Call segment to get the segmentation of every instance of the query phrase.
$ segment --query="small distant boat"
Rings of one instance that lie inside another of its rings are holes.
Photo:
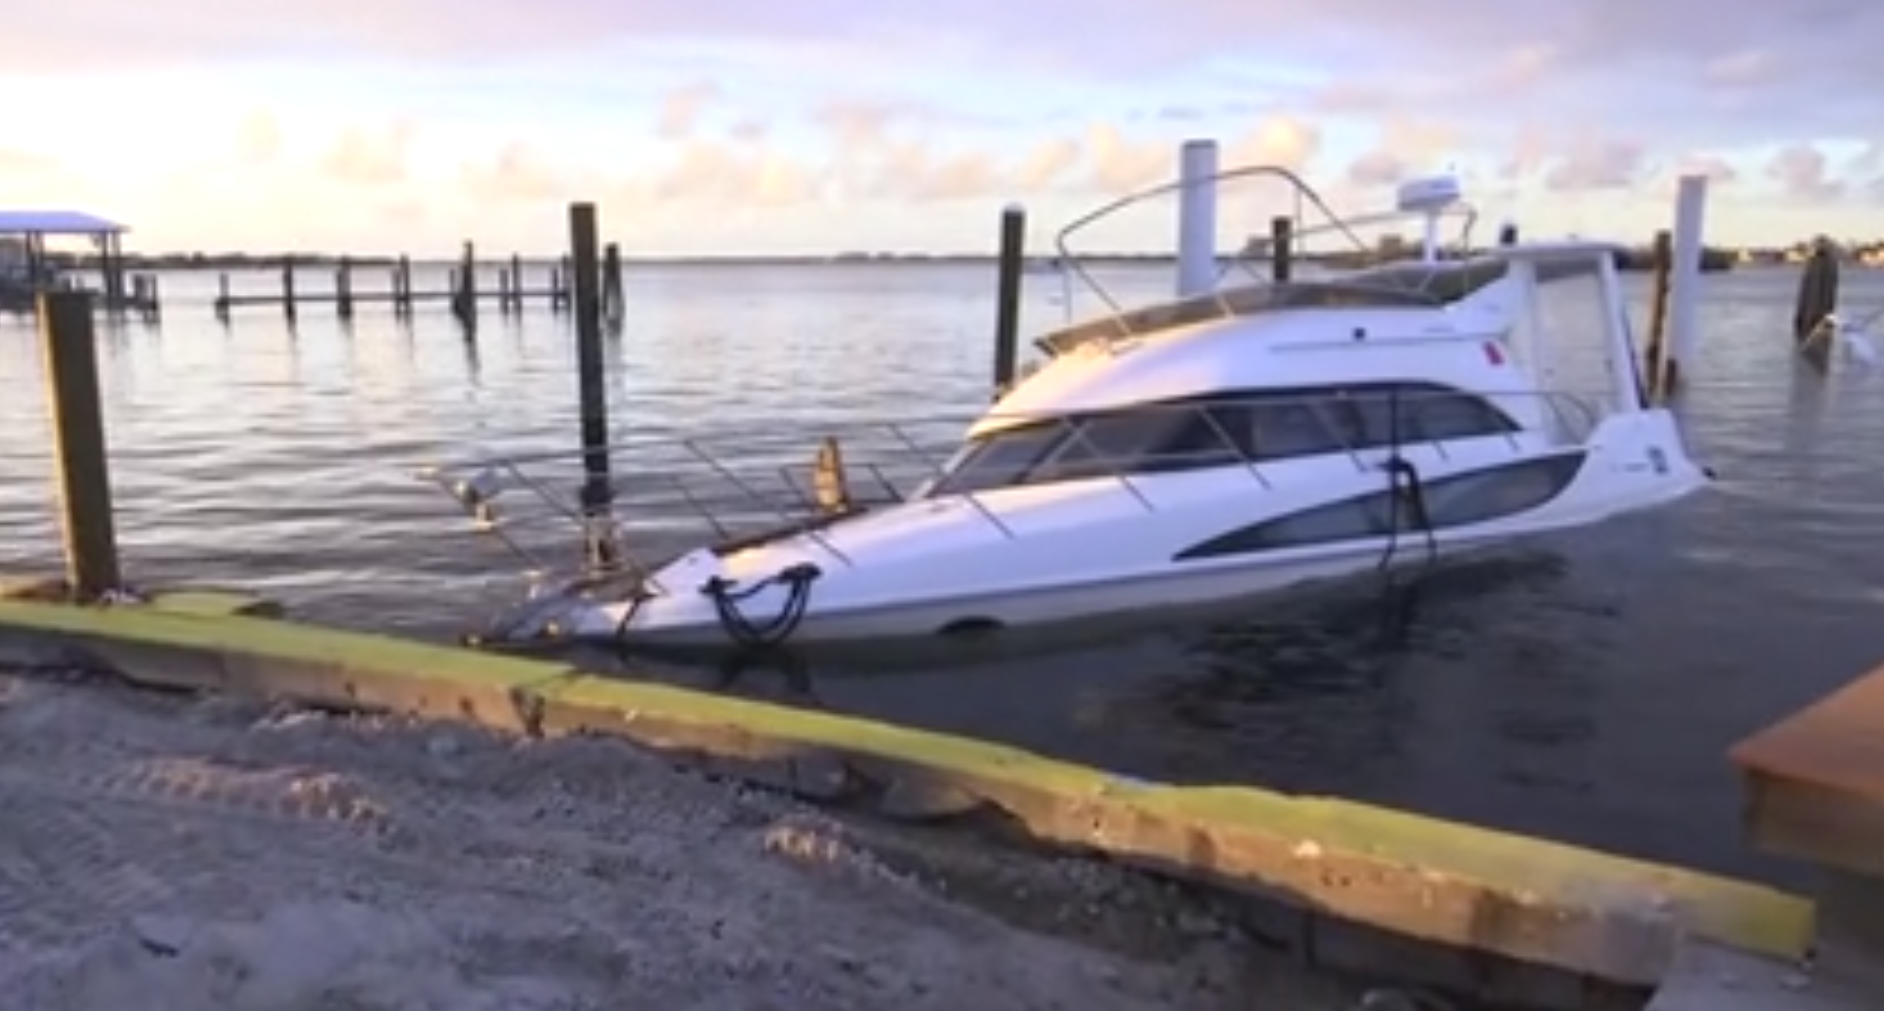
[[[1404,187],[1398,211],[1427,222],[1424,260],[1297,280],[1231,284],[1202,295],[1128,309],[1051,332],[1035,342],[1046,360],[970,427],[940,471],[881,505],[842,508],[761,534],[703,544],[613,589],[588,581],[542,592],[493,626],[491,638],[519,641],[550,636],[676,647],[840,643],[1055,624],[1271,594],[1314,581],[1406,566],[1667,505],[1707,487],[1711,476],[1688,455],[1675,416],[1648,403],[1617,275],[1617,246],[1586,241],[1510,243],[1473,256],[1442,258],[1435,221],[1462,198],[1451,179]],[[511,463],[470,473],[432,475],[482,517]],[[1317,194],[1286,169],[1239,169],[1296,187],[1300,205],[1327,209]],[[1542,289],[1577,278],[1589,283],[1568,302],[1542,303]],[[1574,385],[1568,363],[1587,360],[1589,386]],[[1329,210],[1335,234],[1354,234]],[[1067,267],[1098,289],[1073,260]]]
[[[1023,269],[1024,273],[1035,275],[1057,275],[1063,272],[1066,267],[1058,257],[1030,257],[1024,262]]]

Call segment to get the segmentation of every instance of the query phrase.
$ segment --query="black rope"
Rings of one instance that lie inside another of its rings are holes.
[[[773,576],[743,588],[735,588],[735,582],[716,575],[701,586],[701,591],[712,599],[721,625],[735,643],[747,647],[775,646],[783,642],[797,630],[808,610],[811,586],[821,575],[821,570],[810,562],[787,567]],[[741,604],[773,586],[784,586],[787,590],[786,600],[777,613],[763,622],[754,622],[742,610]]]
[[[1377,570],[1386,572],[1397,556],[1402,526],[1402,507],[1408,511],[1407,519],[1423,534],[1426,551],[1426,565],[1434,564],[1438,553],[1436,536],[1426,504],[1423,478],[1416,466],[1401,454],[1403,444],[1399,397],[1396,391],[1390,394],[1389,437],[1390,455],[1383,465],[1388,477],[1388,542],[1377,564]]]
[[[614,635],[618,643],[626,639],[630,630],[630,625],[645,603],[654,596],[645,586],[637,585],[621,617],[616,624]]]

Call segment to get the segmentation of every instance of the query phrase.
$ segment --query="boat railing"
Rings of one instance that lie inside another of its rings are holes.
[[[1199,186],[1223,187],[1267,182],[1281,185],[1287,213],[1275,215],[1291,221],[1288,249],[1276,249],[1268,236],[1248,238],[1233,254],[1217,257],[1219,285],[1234,272],[1245,272],[1252,281],[1267,283],[1271,276],[1258,268],[1284,255],[1292,261],[1309,260],[1309,267],[1321,262],[1337,270],[1374,265],[1382,261],[1383,249],[1364,240],[1369,229],[1423,220],[1423,214],[1397,209],[1344,216],[1336,212],[1307,181],[1284,166],[1256,165],[1225,169],[1201,180],[1175,180],[1119,197],[1068,223],[1056,236],[1055,245],[1063,285],[1062,304],[1072,313],[1075,281],[1102,304],[1106,314],[1124,316],[1126,303],[1097,278],[1092,266],[1104,256],[1075,250],[1076,239],[1107,222],[1144,205],[1177,198],[1188,188]],[[1452,245],[1460,253],[1469,250],[1477,213],[1469,204],[1459,204],[1438,213],[1438,221],[1458,221],[1458,230]],[[1314,250],[1315,243],[1332,239],[1340,247],[1334,250]]]
[[[416,469],[417,475],[448,494],[472,521],[474,529],[507,546],[535,582],[551,580],[584,568],[578,548],[601,528],[616,549],[611,571],[645,579],[669,558],[709,543],[724,551],[789,532],[803,537],[839,566],[853,563],[825,527],[846,516],[922,496],[958,499],[1004,538],[1019,538],[1018,500],[1002,490],[1049,480],[1107,481],[1148,512],[1159,508],[1152,480],[1160,473],[1215,466],[1238,466],[1258,489],[1273,489],[1288,480],[1280,459],[1261,453],[1261,436],[1235,432],[1235,401],[1189,403],[1140,409],[1152,425],[1188,423],[1194,440],[1168,453],[1119,455],[1098,444],[1080,417],[980,418],[982,424],[1059,429],[1051,450],[998,486],[948,486],[964,459],[963,434],[977,419],[968,413],[819,429],[778,426],[769,430],[667,439],[631,439],[603,448],[608,461],[606,508],[593,513],[584,507],[585,453],[577,448],[482,456]],[[1581,446],[1604,415],[1598,398],[1563,392],[1489,393],[1488,398],[1516,410],[1533,397],[1542,405],[1502,440],[1514,456],[1537,451],[1535,435],[1543,430],[1552,446]],[[1428,449],[1441,460],[1450,458],[1459,440],[1422,438],[1409,419],[1421,393],[1385,393],[1389,418],[1408,412],[1404,436],[1387,442],[1343,431],[1323,414],[1317,423],[1342,456],[1360,471],[1377,470],[1391,452]],[[1329,401],[1321,397],[1300,405],[1324,411]],[[1269,399],[1264,406],[1289,406],[1288,399]],[[1356,407],[1374,394],[1356,393]]]

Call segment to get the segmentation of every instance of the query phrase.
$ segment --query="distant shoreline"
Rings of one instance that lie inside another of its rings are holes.
[[[123,254],[124,268],[135,271],[227,271],[278,270],[286,266],[337,269],[343,262],[356,269],[389,269],[402,260],[399,256],[277,252],[271,253],[197,253]],[[755,267],[943,265],[993,265],[998,258],[988,253],[933,254],[880,252],[825,255],[777,254],[622,257],[624,266],[684,267],[697,266]],[[1165,253],[1094,253],[1077,257],[1082,264],[1121,266],[1176,264],[1176,257]],[[1301,262],[1340,267],[1356,267],[1388,262],[1382,258],[1349,254],[1327,254],[1301,257]],[[1623,271],[1645,271],[1653,268],[1653,253],[1648,247],[1625,249],[1618,265]],[[1709,248],[1703,253],[1703,271],[1732,270],[1737,258],[1733,251]],[[54,255],[53,261],[63,269],[96,270],[100,266],[96,256]],[[412,257],[409,262],[420,265],[455,266],[456,257]],[[559,256],[518,256],[519,262],[534,265],[558,262]],[[508,265],[510,256],[480,257],[480,266]],[[1049,262],[1049,257],[1030,257],[1034,264]]]

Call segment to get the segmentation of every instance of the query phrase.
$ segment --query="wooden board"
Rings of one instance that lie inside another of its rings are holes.
[[[1747,738],[1731,749],[1730,759],[1743,770],[1747,788],[1746,825],[1756,844],[1771,851],[1866,875],[1884,877],[1884,668],[1878,669],[1802,711]]]

